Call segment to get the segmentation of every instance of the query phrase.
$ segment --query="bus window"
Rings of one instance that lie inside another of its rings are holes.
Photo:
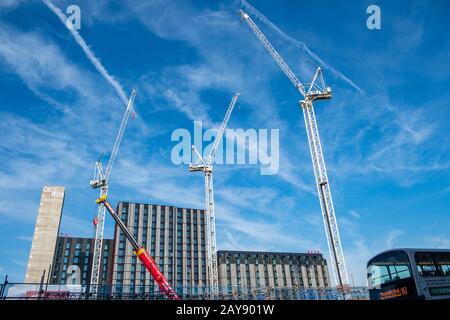
[[[394,252],[388,252],[372,259],[369,263],[368,270],[369,282],[369,286],[373,288],[379,286],[393,282],[397,280],[405,279],[411,277],[410,265],[407,254],[401,251]]]
[[[450,252],[415,252],[415,258],[418,272],[421,276],[426,277],[446,276],[450,276]]]

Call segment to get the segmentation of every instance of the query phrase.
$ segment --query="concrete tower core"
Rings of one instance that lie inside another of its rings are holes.
[[[64,186],[44,186],[41,196],[40,204],[35,226],[25,278],[24,283],[39,283],[45,270],[45,277],[47,277],[51,265],[53,261],[54,253],[61,220],[63,206],[64,202],[65,190]]]

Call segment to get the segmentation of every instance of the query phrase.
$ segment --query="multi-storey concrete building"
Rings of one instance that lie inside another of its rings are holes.
[[[44,273],[47,278],[49,269],[53,261],[54,254],[61,218],[64,201],[65,189],[63,186],[44,186],[41,196],[39,208],[34,231],[25,278],[25,283],[39,283]]]
[[[222,289],[229,292],[235,290],[239,292],[250,292],[264,288],[280,288],[285,289],[306,288],[325,288],[329,287],[329,277],[326,259],[319,253],[310,254],[308,253],[288,253],[266,252],[236,251],[218,251],[219,284]]]
[[[58,284],[79,285],[88,286],[91,274],[94,246],[95,239],[91,238],[79,238],[59,236],[57,240],[56,248],[52,268],[52,273],[50,281],[51,284]],[[113,256],[112,251],[114,246],[112,239],[104,239],[103,243],[102,258],[100,268],[101,271],[99,285],[106,285],[104,291],[109,292],[112,279],[112,272]]]
[[[205,210],[180,208],[173,206],[157,205],[137,203],[119,202],[117,211],[122,220],[138,240],[146,248],[170,283],[178,292],[195,293],[205,289],[208,283],[208,278],[205,252],[206,248],[205,243],[206,228],[205,219]],[[131,246],[120,229],[116,227],[115,231],[113,279],[112,278],[113,292],[126,294],[131,293],[139,294],[157,292],[156,284],[144,267],[137,259],[134,254]]]

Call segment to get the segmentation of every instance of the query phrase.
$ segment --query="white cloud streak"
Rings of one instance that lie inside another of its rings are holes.
[[[122,86],[106,69],[95,55],[75,28],[70,28],[69,30],[73,36],[78,45],[82,48],[87,57],[98,71],[105,79],[105,80],[111,84],[116,91],[123,103],[127,104],[128,100],[127,96]],[[63,24],[66,27],[67,16],[49,0],[43,0],[44,4],[52,11],[56,14]]]
[[[393,248],[395,240],[400,236],[404,234],[404,231],[395,229],[389,232],[385,242],[386,247],[389,248]]]
[[[25,1],[23,0],[2,0],[0,3],[0,10],[3,9],[9,9],[14,8],[23,2]]]

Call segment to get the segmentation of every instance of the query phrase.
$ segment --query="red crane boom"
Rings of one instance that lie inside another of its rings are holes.
[[[119,227],[125,235],[132,245],[134,252],[139,259],[150,273],[159,286],[160,291],[164,292],[170,300],[180,300],[174,289],[171,287],[166,278],[161,272],[153,258],[149,254],[145,248],[137,242],[135,238],[122,221],[112,206],[107,199],[107,195],[103,195],[103,196],[97,199],[96,203],[100,205],[103,204],[109,212]]]

